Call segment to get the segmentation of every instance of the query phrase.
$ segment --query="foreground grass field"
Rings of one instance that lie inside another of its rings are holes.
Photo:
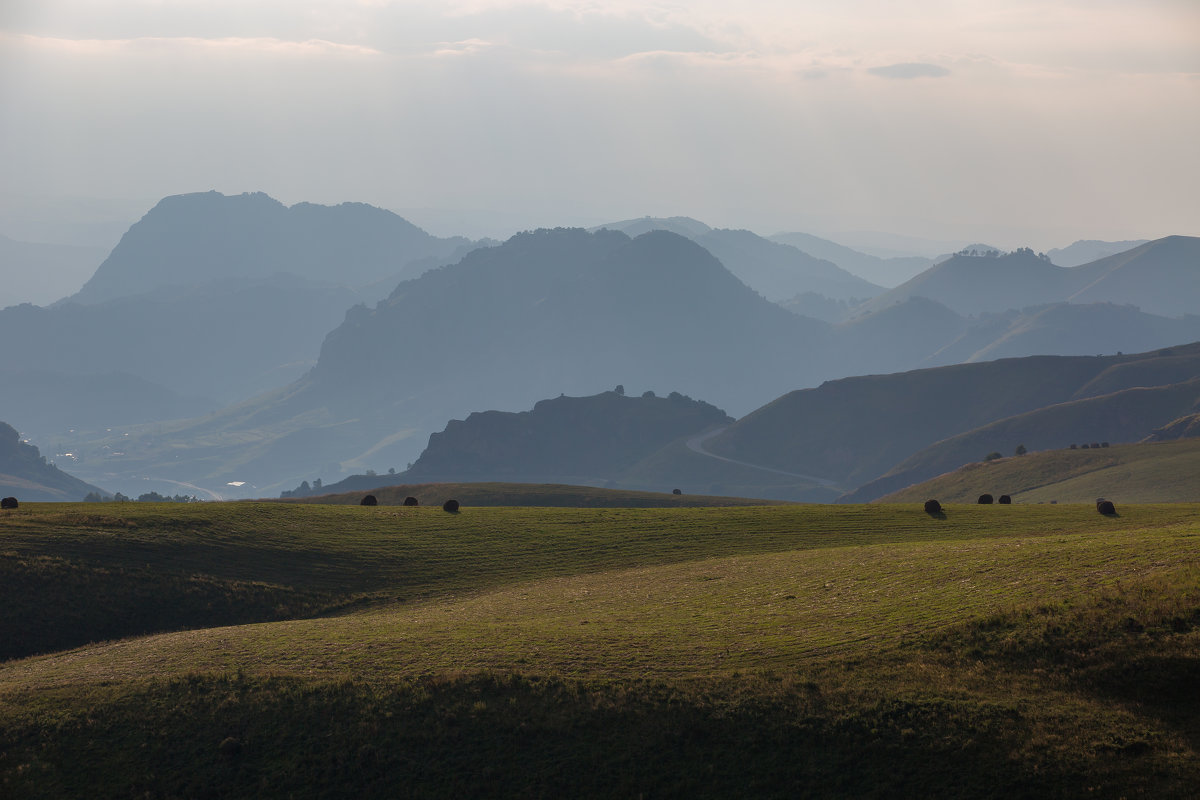
[[[1088,506],[950,506],[939,520],[910,505],[646,509],[467,508],[453,516],[438,509],[241,504],[178,506],[30,506],[0,518],[0,562],[5,568],[3,637],[13,656],[46,653],[0,664],[0,793],[16,796],[618,796],[854,795],[1189,796],[1199,783],[1200,563],[1197,506],[1129,506],[1107,519]],[[53,652],[56,648],[152,631],[160,633]],[[69,631],[62,644],[40,630]]]

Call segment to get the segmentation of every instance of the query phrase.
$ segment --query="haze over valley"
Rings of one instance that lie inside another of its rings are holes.
[[[1080,243],[1088,254],[1127,249],[1067,268],[1026,247],[1007,254],[984,244],[926,259],[924,270],[889,289],[855,274],[887,262],[811,236],[763,236],[748,230],[719,229],[690,218],[636,218],[593,227],[530,230],[501,241],[431,236],[395,214],[364,204],[286,206],[262,193],[226,196],[212,191],[164,198],[133,225],[78,290],[46,306],[22,304],[0,310],[3,338],[24,343],[10,353],[0,400],[22,435],[88,483],[131,496],[185,486],[207,498],[272,495],[318,479],[328,485],[356,473],[429,474],[431,435],[477,412],[521,412],[549,398],[597,396],[621,384],[630,393],[695,398],[738,420],[790,393],[853,376],[894,374],[1009,358],[1149,352],[1200,339],[1200,318],[1186,311],[1200,305],[1200,239],[1178,235],[1141,243]],[[689,491],[829,501],[879,476],[916,451],[899,449],[879,462],[813,463],[807,445],[779,455],[724,453],[725,434],[686,446],[704,427],[679,431],[646,452],[626,452],[621,470],[566,468],[562,475],[515,449],[506,465],[443,461],[438,477],[536,475],[542,480],[661,490],[686,486]],[[844,450],[863,423],[835,407],[775,422],[768,438],[786,442],[791,428],[844,432],[826,447]],[[888,391],[867,417],[910,429],[914,402]],[[976,410],[979,404],[957,385],[937,402]],[[508,450],[482,430],[478,447]],[[1154,418],[1137,428],[1140,437],[1170,420]],[[1127,441],[1134,433],[1114,430],[1098,437]],[[601,437],[578,442],[577,451],[603,446]],[[788,240],[824,253],[814,257]]]

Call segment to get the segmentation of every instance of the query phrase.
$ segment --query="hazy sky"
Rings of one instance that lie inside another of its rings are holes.
[[[690,215],[715,225],[749,227],[762,233],[867,229],[1049,248],[1080,238],[1126,239],[1200,233],[1200,8],[1198,0],[770,0],[659,2],[560,0],[552,2],[335,0],[2,0],[0,9],[0,181],[8,195],[147,198],[200,190],[265,191],[286,202],[361,200],[394,209],[491,210],[517,227],[601,221],[646,215]]]

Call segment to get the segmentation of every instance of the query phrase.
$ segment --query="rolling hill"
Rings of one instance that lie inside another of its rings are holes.
[[[999,420],[937,442],[913,454],[879,478],[860,487],[845,498],[848,503],[869,500],[984,458],[989,452],[1012,453],[1020,445],[1036,450],[1063,448],[1075,443],[1137,442],[1152,434],[1153,430],[1196,410],[1200,405],[1200,381],[1200,377],[1188,381],[1162,386],[1129,388],[1109,394],[1064,402]]]
[[[1128,506],[1108,519],[1085,506],[948,506],[944,518],[929,517],[916,505],[640,509],[412,508],[243,503],[175,506],[139,503],[24,507],[0,528],[0,642],[15,659],[0,664],[0,772],[6,796],[522,796],[842,796],[1188,796],[1200,776],[1193,726],[1200,699],[1190,688],[1200,615],[1194,505]]]
[[[948,502],[970,503],[983,494],[1010,494],[1014,503],[1087,503],[1101,497],[1114,501],[1119,511],[1124,503],[1193,503],[1200,497],[1200,439],[1188,438],[1184,440],[1116,445],[1100,448],[1067,448],[1030,452],[1025,455],[967,464],[955,470],[886,495],[873,501],[887,503],[921,502],[931,497]]]
[[[741,419],[706,445],[715,454],[776,469],[826,478],[849,488],[873,481],[916,453],[941,441],[1011,417],[1090,396],[1155,385],[1147,380],[1156,374],[1165,386],[1200,375],[1200,343],[1136,355],[1077,357],[1032,357],[950,366],[884,375],[869,375],[826,382],[817,388],[792,392]],[[1118,441],[1140,421],[1135,419],[1131,427],[1089,429],[1086,437]],[[1180,413],[1157,422],[1147,419],[1138,439]],[[910,484],[959,465],[953,464],[913,479]],[[965,456],[964,461],[976,460],[999,446]],[[1185,388],[1170,395],[1182,404],[1189,390]],[[1053,442],[1053,447],[1067,444],[1070,440]],[[1022,442],[1014,441],[1005,451]]]

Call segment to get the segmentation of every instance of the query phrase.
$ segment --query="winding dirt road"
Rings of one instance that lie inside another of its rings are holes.
[[[722,426],[696,435],[689,438],[686,443],[689,450],[705,456],[737,465],[804,480],[825,487],[839,490],[843,489],[833,481],[819,477],[786,471],[734,459],[715,454],[704,448],[704,443],[723,432],[729,426]]]

